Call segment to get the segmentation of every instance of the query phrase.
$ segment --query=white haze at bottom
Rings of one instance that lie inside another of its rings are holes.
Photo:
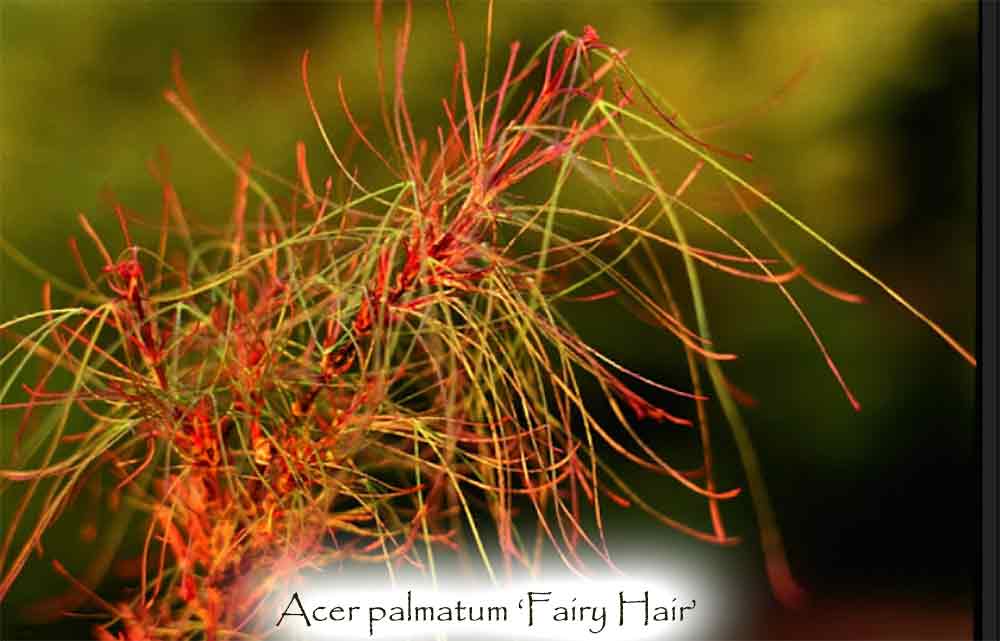
[[[638,555],[620,567],[638,567],[642,570],[615,573],[608,571],[582,578],[564,571],[547,571],[540,576],[492,583],[486,578],[476,581],[456,578],[458,573],[438,571],[435,584],[424,577],[390,576],[370,570],[338,570],[275,585],[256,617],[256,629],[273,639],[287,640],[446,639],[450,641],[485,638],[567,641],[592,638],[607,641],[624,641],[636,639],[704,639],[725,637],[731,623],[739,618],[732,588],[708,573],[673,563],[661,569],[650,559]]]

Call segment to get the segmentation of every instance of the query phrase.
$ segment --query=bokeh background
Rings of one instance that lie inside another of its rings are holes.
[[[730,528],[748,539],[740,548],[721,550],[685,539],[630,510],[614,512],[609,527],[626,544],[631,536],[650,542],[663,558],[694,559],[731,577],[749,607],[737,625],[741,638],[971,638],[977,539],[975,372],[923,325],[813,243],[779,224],[780,237],[822,279],[867,297],[866,305],[848,305],[801,287],[793,287],[863,404],[860,414],[850,409],[798,318],[776,291],[753,284],[707,276],[714,331],[724,348],[742,354],[728,374],[759,403],[746,412],[796,575],[813,597],[804,611],[784,611],[769,596],[748,500],[725,506]],[[975,346],[976,273],[977,7],[974,2],[621,3],[609,2],[497,2],[494,32],[495,59],[517,38],[530,50],[555,31],[594,25],[604,40],[631,51],[631,64],[697,128],[740,118],[738,125],[705,136],[725,148],[753,152],[755,161],[740,172],[765,186],[783,204],[889,283],[971,349]],[[371,7],[366,3],[170,3],[5,2],[0,5],[0,220],[4,239],[64,279],[77,279],[65,242],[82,210],[109,236],[116,227],[101,193],[109,188],[131,209],[156,215],[160,193],[145,164],[164,145],[173,159],[173,178],[186,208],[202,221],[222,221],[229,211],[233,176],[163,99],[173,50],[180,53],[189,87],[207,123],[234,148],[251,150],[257,165],[293,177],[295,140],[307,141],[314,178],[333,172],[304,100],[297,68],[303,51],[311,49],[313,88],[335,141],[348,138],[336,99],[336,76],[342,76],[354,110],[377,128]],[[438,123],[441,97],[449,94],[454,53],[442,4],[418,2],[408,75],[408,101],[419,123]],[[611,304],[577,316],[582,332],[600,347],[652,377],[671,381],[686,371],[676,347]],[[2,609],[7,638],[81,638],[90,625],[72,619],[43,626],[24,623],[23,606],[66,589],[43,561],[33,562]],[[0,265],[3,320],[37,309],[41,283],[4,258]],[[71,568],[82,566],[93,550],[79,536],[81,516],[72,510],[46,548]],[[680,519],[704,519],[704,508],[661,480],[642,479],[646,495]],[[483,60],[485,3],[458,4],[458,24],[474,62]],[[743,483],[734,448],[716,417],[721,486]],[[739,215],[721,200],[716,215],[730,225]],[[402,8],[391,4],[385,12],[388,27],[398,24]]]

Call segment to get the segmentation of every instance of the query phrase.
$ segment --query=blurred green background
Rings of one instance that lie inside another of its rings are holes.
[[[813,2],[731,3],[497,2],[494,33],[495,65],[515,38],[530,50],[555,31],[594,25],[605,41],[630,50],[631,64],[697,128],[748,115],[740,125],[705,136],[726,149],[753,152],[755,162],[735,169],[765,186],[781,203],[877,274],[971,349],[975,341],[976,277],[977,4],[970,2]],[[726,372],[759,403],[746,412],[795,570],[815,601],[804,613],[778,610],[769,598],[748,500],[726,505],[731,530],[748,538],[739,549],[719,550],[684,539],[631,511],[616,512],[611,526],[654,541],[665,557],[696,558],[738,579],[752,611],[739,636],[947,638],[970,637],[978,512],[974,371],[918,321],[796,231],[770,218],[783,241],[822,279],[867,297],[864,306],[841,303],[801,286],[792,286],[864,406],[852,412],[798,318],[774,288],[705,275],[717,341],[742,358]],[[378,129],[371,8],[367,3],[185,3],[5,2],[0,5],[0,140],[2,155],[0,219],[4,239],[63,278],[77,280],[65,243],[81,210],[111,237],[117,225],[99,194],[108,187],[131,209],[156,217],[160,194],[145,165],[161,145],[169,149],[180,199],[196,219],[220,222],[230,211],[233,176],[162,98],[174,49],[180,53],[191,94],[207,122],[232,148],[252,150],[256,165],[293,177],[295,140],[306,140],[314,182],[333,171],[304,100],[297,68],[303,51],[310,48],[312,87],[334,141],[346,141],[348,131],[336,103],[336,77],[341,74],[354,112]],[[440,97],[449,94],[454,53],[442,4],[418,3],[407,81],[409,105],[420,124],[440,122]],[[675,344],[642,325],[627,322],[624,311],[612,303],[578,319],[583,333],[600,347],[655,379],[678,380],[686,371]],[[22,604],[65,589],[43,561],[32,565],[3,609],[10,638],[66,638],[88,628],[71,622],[42,628],[16,625]],[[2,320],[37,309],[41,284],[4,258],[2,264]],[[643,482],[654,502],[682,520],[704,520],[704,507],[667,484]],[[485,3],[458,4],[458,24],[477,69],[482,61]],[[70,513],[64,541],[51,538],[48,550],[72,566],[89,554]],[[717,416],[721,486],[743,484],[738,460]],[[711,214],[730,227],[740,221],[730,205]],[[390,30],[401,19],[400,5],[385,9]],[[790,92],[780,91],[805,66],[810,70]]]

